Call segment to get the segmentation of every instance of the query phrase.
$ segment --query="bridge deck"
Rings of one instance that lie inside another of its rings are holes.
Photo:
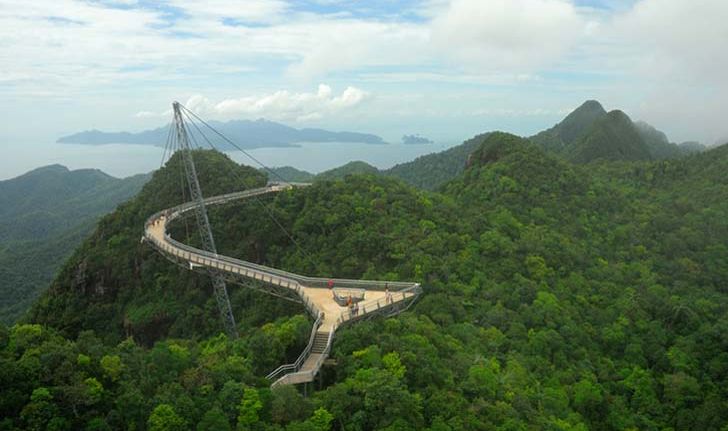
[[[301,298],[308,311],[316,318],[320,318],[318,328],[314,326],[309,344],[296,364],[284,365],[268,377],[277,377],[284,372],[288,372],[276,380],[274,384],[293,384],[312,381],[330,350],[333,334],[339,325],[378,311],[391,309],[412,299],[420,293],[419,285],[414,283],[350,280],[338,279],[334,281],[334,288],[339,286],[366,290],[364,300],[353,310],[346,306],[341,306],[334,300],[333,291],[327,286],[329,279],[307,277],[197,249],[172,239],[167,233],[167,225],[175,218],[192,209],[194,204],[188,203],[175,208],[160,212],[150,217],[145,226],[144,240],[148,241],[160,252],[186,264],[192,269],[212,269],[229,275],[233,277],[244,278],[291,289]],[[267,193],[277,192],[288,187],[275,185],[257,189],[205,199],[206,205],[219,204]],[[330,333],[325,351],[319,353],[311,352],[315,334],[320,332]]]

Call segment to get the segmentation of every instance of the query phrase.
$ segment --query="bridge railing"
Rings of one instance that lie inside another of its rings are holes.
[[[263,271],[252,270],[240,264],[237,260],[228,258],[222,255],[217,255],[190,247],[176,241],[165,235],[166,241],[159,241],[156,237],[151,236],[146,239],[153,244],[153,245],[165,253],[183,260],[191,264],[195,264],[228,273],[244,276],[267,283],[273,284],[288,288],[295,291],[302,300],[304,305],[311,315],[315,316],[319,315],[320,311],[314,303],[308,296],[303,294],[303,286],[295,280],[284,277],[273,276]]]
[[[154,240],[147,233],[147,228],[156,220],[165,214],[165,241],[176,248],[188,252],[189,256],[183,254],[182,259],[194,260],[190,257],[194,254],[204,257],[198,263],[225,271],[231,271],[233,266],[247,269],[249,273],[241,274],[249,277],[250,272],[261,276],[262,281],[269,282],[275,277],[275,284],[297,290],[296,285],[309,287],[328,288],[333,281],[333,287],[354,289],[383,290],[398,291],[410,288],[415,284],[410,282],[358,280],[335,278],[309,277],[262,265],[213,253],[192,247],[171,238],[166,232],[166,224],[170,221],[193,209],[196,204],[192,201],[169,209],[161,211],[150,217],[145,225],[145,238]],[[205,199],[206,205],[215,205],[259,195],[276,192],[294,187],[304,187],[300,184],[287,186],[277,185],[227,194]]]
[[[342,311],[336,322],[336,327],[349,321],[355,320],[369,313],[401,305],[402,301],[412,299],[418,295],[422,291],[420,284],[416,283],[408,288],[394,292],[390,292],[391,297],[391,301],[386,298],[380,298],[358,303],[355,306],[356,313],[351,309]]]

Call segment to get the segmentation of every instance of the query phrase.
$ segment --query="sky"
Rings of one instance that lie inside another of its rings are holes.
[[[459,142],[481,132],[500,129],[526,136],[551,126],[587,99],[598,99],[608,110],[619,109],[666,132],[672,141],[698,140],[710,144],[728,137],[725,109],[728,104],[728,0],[227,0],[0,0],[0,145],[4,142],[52,142],[61,136],[88,129],[139,131],[168,123],[170,103],[176,99],[205,118],[219,120],[264,118],[294,126],[376,133],[393,143],[406,134],[419,134],[441,142]]]

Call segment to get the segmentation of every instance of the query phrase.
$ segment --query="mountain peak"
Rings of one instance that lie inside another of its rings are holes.
[[[552,151],[561,152],[572,145],[578,140],[586,135],[595,123],[605,117],[608,114],[601,104],[595,100],[588,100],[570,113],[560,122],[551,128],[540,133],[532,137],[531,140],[548,150]]]
[[[579,163],[586,163],[596,160],[651,160],[652,156],[649,148],[628,115],[620,110],[612,110],[593,124],[589,131],[570,148],[569,160]]]
[[[529,145],[529,141],[518,136],[505,132],[496,131],[491,133],[483,139],[481,145],[469,157],[466,164],[468,168],[474,166],[485,165],[496,162],[511,153],[527,147]]]
[[[558,128],[558,135],[566,144],[571,144],[586,133],[595,122],[607,115],[607,112],[597,100],[588,100],[581,105],[564,118],[565,119],[554,128]]]
[[[587,100],[574,111],[572,112],[582,111],[586,111],[599,112],[606,113],[606,111],[603,107],[600,102],[596,100],[591,99]]]
[[[621,110],[617,109],[610,111],[606,115],[612,120],[626,123],[627,122],[631,123],[632,125],[632,121],[631,119],[626,113]]]
[[[66,166],[59,164],[50,164],[52,165],[43,166],[32,170],[26,173],[25,175],[31,174],[52,173],[66,173],[70,171]]]
[[[346,177],[347,175],[358,174],[378,174],[379,170],[375,167],[363,161],[358,160],[349,162],[339,167],[321,173],[316,177],[319,179],[337,179]]]
[[[597,100],[587,100],[565,117],[562,121],[551,128],[533,136],[529,139],[548,151],[559,154],[572,162],[583,163],[598,159],[609,160],[660,160],[674,158],[697,151],[694,147],[681,148],[675,144],[670,142],[664,133],[647,123],[639,121],[635,122],[622,110],[617,109],[607,112]]]

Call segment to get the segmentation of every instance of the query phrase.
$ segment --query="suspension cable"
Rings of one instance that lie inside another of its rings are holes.
[[[170,158],[174,151],[170,148],[172,139],[172,133],[173,123],[170,123],[170,125],[168,129],[168,132],[164,150],[163,152],[162,159],[160,163],[160,170],[164,164],[167,157],[167,154],[169,150]]]
[[[286,185],[290,183],[256,159],[240,148],[226,137],[206,123],[195,114],[180,104],[182,112],[201,136],[213,150],[219,151],[206,135],[202,131],[189,114],[193,115],[226,141],[231,144],[264,168],[280,178]],[[253,199],[261,206],[269,217],[288,238],[311,264],[315,262],[312,256],[293,236],[279,221],[274,215],[269,207],[257,196],[253,195]],[[238,180],[242,180],[238,171],[232,171]],[[195,143],[197,142],[190,128],[190,135]]]
[[[180,184],[182,195],[182,202],[187,202],[187,196],[188,192],[186,184],[186,177],[184,169],[183,163],[179,163],[179,170]],[[190,243],[190,234],[188,216],[183,216],[182,218],[185,224],[185,237],[186,243]],[[190,195],[190,201],[192,198]]]
[[[248,157],[260,166],[271,174],[275,176],[279,179],[284,183],[289,184],[289,182],[287,181],[276,172],[271,169],[257,159],[239,146],[205,121],[193,112],[182,105],[179,106],[185,111],[193,116],[208,128],[228,143]]]

